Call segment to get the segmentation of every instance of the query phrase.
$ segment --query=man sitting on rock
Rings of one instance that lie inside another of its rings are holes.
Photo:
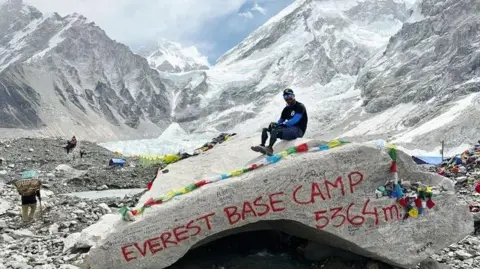
[[[296,100],[293,90],[289,89],[285,89],[283,93],[283,97],[287,105],[282,111],[280,119],[276,122],[271,123],[268,128],[263,128],[262,132],[261,145],[250,147],[254,151],[269,155],[269,156],[273,155],[273,146],[278,138],[284,140],[292,140],[303,137],[307,128],[308,118],[307,112],[305,106]],[[268,133],[270,133],[270,138],[269,145],[265,148],[265,144],[268,138]]]
[[[75,147],[76,147],[77,143],[76,137],[74,135],[70,141],[67,141],[67,146],[65,148],[67,152],[68,155]]]

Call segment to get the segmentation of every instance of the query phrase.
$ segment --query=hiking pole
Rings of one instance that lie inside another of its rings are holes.
[[[39,203],[40,207],[40,219],[43,220],[43,209],[42,202],[40,199]]]

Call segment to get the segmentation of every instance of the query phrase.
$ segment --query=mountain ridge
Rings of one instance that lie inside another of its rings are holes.
[[[22,3],[9,4],[7,9],[3,8],[2,12],[11,13],[14,17],[27,9],[33,15],[16,22],[20,29],[9,35],[2,35],[0,52],[1,66],[0,76],[3,86],[0,92],[2,100],[12,100],[0,110],[3,120],[0,127],[22,126],[25,122],[36,122],[23,127],[40,129],[47,135],[51,133],[66,135],[72,133],[83,133],[108,139],[118,139],[140,132],[151,132],[158,136],[171,122],[163,117],[170,109],[168,94],[156,70],[150,68],[147,60],[131,52],[128,47],[109,38],[103,30],[79,14],[73,14],[62,17],[55,13],[47,18],[31,6],[26,8]],[[29,108],[31,119],[19,120],[18,115],[23,113],[24,108]],[[7,83],[10,87],[17,85],[25,94],[19,95],[6,88]],[[7,25],[9,21],[8,17],[3,17],[0,25]]]
[[[195,46],[184,47],[179,43],[164,39],[160,39],[155,46],[151,48],[147,48],[140,52],[140,55],[147,59],[151,67],[163,72],[179,73],[197,70],[207,70],[211,68],[209,63],[207,57],[202,55]]]
[[[161,71],[151,68],[152,62],[119,45],[111,50],[99,50],[96,46],[110,44],[109,38],[87,39],[77,45],[81,53],[103,51],[93,57],[77,57],[76,53],[62,54],[67,50],[60,45],[33,60],[10,67],[8,74],[0,70],[0,80],[8,78],[11,84],[22,89],[20,96],[9,95],[10,99],[20,99],[31,115],[22,121],[43,125],[32,113],[44,105],[39,101],[45,93],[37,89],[27,77],[35,73],[47,74],[53,70],[60,74],[55,77],[58,90],[50,89],[58,99],[77,107],[75,111],[68,109],[64,112],[82,116],[82,107],[88,107],[103,120],[92,124],[104,128],[104,133],[121,132],[123,137],[137,137],[141,133],[156,136],[173,123],[187,132],[238,131],[255,132],[276,119],[283,105],[280,91],[287,86],[295,89],[298,99],[306,104],[311,120],[307,136],[344,137],[379,137],[392,136],[400,143],[414,143],[432,146],[442,137],[450,139],[453,145],[474,137],[474,132],[459,136],[454,130],[445,130],[446,126],[429,124],[428,120],[441,121],[447,117],[441,111],[446,110],[457,116],[460,110],[475,117],[477,109],[450,110],[462,105],[475,108],[478,85],[478,24],[473,18],[479,5],[473,0],[442,1],[422,0],[415,2],[408,0],[346,0],[340,3],[332,0],[298,0],[270,19],[241,42],[218,59],[216,64],[207,69],[197,68],[186,71],[180,68]],[[456,117],[454,122],[463,130],[476,121]],[[0,66],[6,61],[4,41],[0,40]],[[75,60],[67,64],[54,55],[64,55]],[[128,61],[116,61],[109,58],[127,55]],[[434,70],[446,70],[448,76],[436,76]],[[432,93],[437,95],[445,93],[451,97],[432,99]],[[90,123],[86,118],[78,122],[85,129]],[[420,140],[414,138],[430,133],[432,138]],[[72,31],[81,36],[82,32],[78,26]],[[447,58],[432,57],[439,51]],[[448,18],[456,23],[449,25],[442,18]],[[10,111],[10,118],[23,117]],[[447,68],[453,62],[462,63],[453,68]],[[0,18],[0,29],[5,29],[5,25]],[[16,28],[25,28],[23,20]],[[66,42],[72,42],[76,36],[70,36]],[[87,94],[85,84],[94,93]],[[96,101],[89,105],[89,95]],[[410,78],[423,78],[427,83]],[[432,83],[431,89],[423,86]],[[53,17],[52,22],[62,21]],[[430,48],[424,51],[420,45]],[[88,68],[79,68],[84,63]],[[70,121],[78,116],[70,116]]]

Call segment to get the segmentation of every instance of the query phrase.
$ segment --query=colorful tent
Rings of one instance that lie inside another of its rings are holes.
[[[21,177],[23,179],[27,179],[38,178],[37,172],[33,170],[28,170],[30,171],[26,171],[22,172]]]
[[[124,159],[112,158],[109,162],[109,166],[123,167],[126,161]]]
[[[413,160],[418,164],[437,165],[441,164],[444,161],[441,156],[412,156]]]

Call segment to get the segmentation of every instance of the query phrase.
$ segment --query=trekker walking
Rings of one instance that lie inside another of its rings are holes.
[[[18,192],[21,196],[21,216],[24,223],[32,221],[37,207],[37,197],[41,206],[41,196],[40,192],[41,186],[41,180],[33,178],[35,179],[22,179],[14,181],[13,184],[16,188]]]
[[[33,221],[35,212],[37,207],[37,198],[40,203],[41,203],[41,199],[40,188],[33,193],[34,194],[28,195],[23,195],[21,196],[22,206],[22,211],[21,213],[22,217],[22,221],[25,223]]]
[[[293,90],[288,88],[283,91],[283,97],[286,103],[286,107],[282,111],[280,119],[276,122],[271,123],[268,128],[262,128],[261,144],[258,146],[253,146],[250,148],[254,151],[269,155],[269,156],[273,155],[273,146],[277,139],[286,140],[292,140],[303,137],[307,129],[308,119],[307,111],[304,105],[296,100]],[[268,138],[268,133],[270,133],[270,140],[267,148],[265,145]]]
[[[77,143],[76,137],[74,135],[70,141],[67,141],[67,146],[63,147],[66,149],[68,155],[75,147],[76,147]]]

